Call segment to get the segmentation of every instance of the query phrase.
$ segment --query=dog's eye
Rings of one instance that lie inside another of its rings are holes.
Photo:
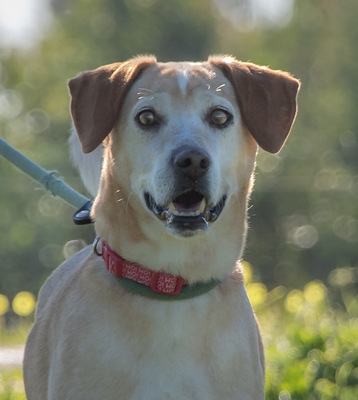
[[[226,125],[231,119],[232,116],[226,111],[222,109],[214,109],[211,114],[210,117],[210,119],[211,123],[215,125],[215,126],[222,127]]]
[[[154,124],[156,120],[156,117],[154,112],[150,110],[143,110],[145,111],[141,111],[137,116],[137,120],[139,123],[140,124],[144,126],[150,126]]]

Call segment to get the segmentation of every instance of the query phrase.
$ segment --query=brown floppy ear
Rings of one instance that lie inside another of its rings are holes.
[[[119,113],[125,97],[133,83],[144,69],[156,62],[155,57],[143,57],[130,60],[123,63],[116,63],[103,66],[91,71],[83,72],[76,77],[69,80],[68,85],[71,96],[71,112],[74,124],[81,143],[83,153],[88,153],[94,150],[104,139],[110,132],[118,119]]]
[[[231,83],[234,89],[243,120],[252,135],[260,147],[271,153],[277,153],[283,145],[291,129],[296,115],[297,109],[296,98],[300,85],[299,81],[291,76],[287,73],[280,71],[274,71],[268,68],[258,66],[254,64],[240,62],[233,58],[229,57],[213,57],[209,59],[209,63],[220,69]]]

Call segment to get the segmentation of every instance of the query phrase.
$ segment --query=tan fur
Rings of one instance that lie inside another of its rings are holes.
[[[285,73],[239,62],[231,58],[215,57],[204,63],[157,63],[153,57],[142,57],[123,63],[116,63],[80,75],[70,81],[72,115],[84,152],[93,151],[109,134],[107,142],[96,153],[93,169],[98,170],[103,155],[101,179],[92,214],[97,234],[123,257],[153,270],[179,275],[191,283],[220,279],[221,283],[208,293],[188,300],[171,302],[152,300],[127,291],[106,269],[102,260],[88,247],[61,265],[46,282],[40,294],[35,324],[27,340],[24,363],[24,378],[28,400],[81,400],[116,399],[127,400],[192,399],[226,399],[257,400],[264,399],[264,355],[258,327],[243,284],[241,265],[235,263],[242,255],[247,229],[246,217],[248,200],[253,184],[253,173],[258,143],[271,152],[278,151],[285,141],[295,117],[298,82]],[[191,184],[196,187],[198,181],[203,185],[207,204],[216,205],[225,194],[226,204],[217,220],[187,234],[181,228],[159,220],[150,210],[145,202],[145,193],[150,192],[157,204],[168,204],[186,177],[178,178],[173,159],[182,146],[199,149],[211,162],[207,172]],[[233,117],[232,122],[220,130],[210,123],[210,109],[223,106]],[[158,116],[156,129],[143,129],[135,118],[143,107],[154,109]],[[88,170],[80,172],[90,187],[96,188]],[[78,155],[77,166],[89,166],[81,157],[92,157]],[[74,137],[71,144],[75,147],[80,144]],[[256,99],[264,90],[265,98]]]

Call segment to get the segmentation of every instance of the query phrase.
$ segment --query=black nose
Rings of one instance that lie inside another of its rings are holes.
[[[209,155],[203,150],[199,148],[191,147],[183,147],[175,151],[173,159],[173,163],[175,171],[193,180],[199,179],[204,176],[210,168],[211,162]]]

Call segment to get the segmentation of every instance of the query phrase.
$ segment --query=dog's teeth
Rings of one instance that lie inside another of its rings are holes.
[[[202,200],[199,208],[200,214],[204,212],[206,205],[206,200],[203,198]]]
[[[202,200],[199,207],[194,211],[184,211],[176,209],[176,208],[173,202],[169,204],[169,212],[174,215],[178,216],[189,217],[194,216],[198,216],[204,212],[205,211],[206,203],[205,199],[202,199]]]
[[[163,211],[159,214],[158,215],[159,219],[163,221],[165,221],[169,219],[171,215],[171,212],[169,210],[165,210]]]
[[[165,213],[165,217],[166,221],[167,221],[171,220],[172,216],[172,213],[170,211],[166,211]]]
[[[216,212],[212,210],[206,210],[204,217],[205,218],[207,222],[212,222],[216,221],[216,220],[218,217]]]

